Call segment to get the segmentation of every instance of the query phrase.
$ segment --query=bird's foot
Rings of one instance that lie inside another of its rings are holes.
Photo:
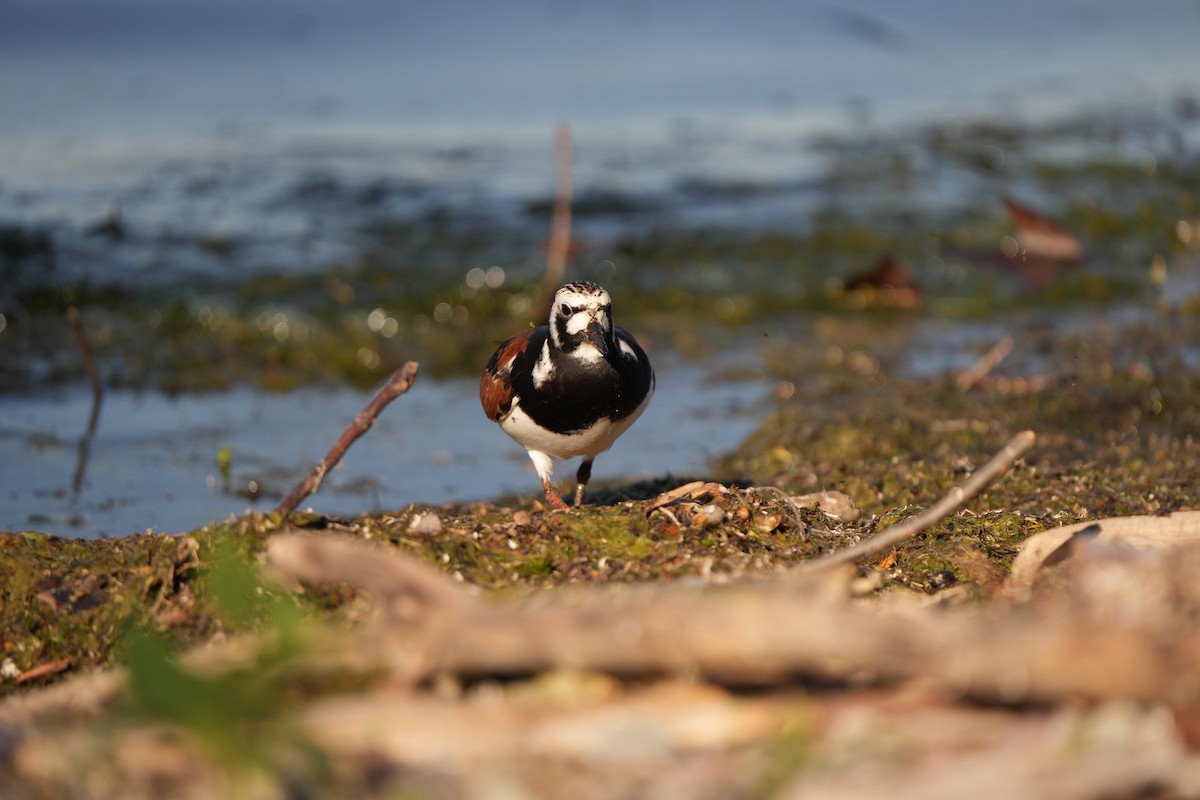
[[[569,510],[570,506],[564,501],[556,487],[549,481],[543,481],[543,486],[546,499],[554,510]]]

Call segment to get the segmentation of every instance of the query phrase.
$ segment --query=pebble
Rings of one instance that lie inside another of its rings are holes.
[[[414,515],[409,525],[409,531],[420,534],[433,534],[442,531],[442,524],[440,519],[437,514],[431,512]]]
[[[698,527],[703,528],[711,527],[719,524],[725,519],[725,513],[722,508],[714,504],[709,504],[696,511],[692,518],[692,523]]]

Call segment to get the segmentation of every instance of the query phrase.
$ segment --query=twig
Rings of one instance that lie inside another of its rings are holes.
[[[103,394],[94,392],[92,399],[87,426],[84,434],[79,441],[76,465],[72,480],[72,491],[74,495],[78,495],[82,486],[90,456],[90,445],[96,431],[102,405]]]
[[[67,316],[81,354],[92,391],[92,400],[87,427],[79,443],[76,467],[72,480],[72,493],[78,495],[82,486],[90,453],[90,444],[97,428],[103,399],[103,387],[95,363],[94,356],[79,313],[75,306],[69,306]]]
[[[317,491],[328,471],[338,464],[349,447],[373,425],[377,417],[390,402],[410,389],[419,371],[419,363],[410,361],[397,370],[366,406],[345,429],[332,447],[309,475],[297,485],[287,497],[277,506],[276,511],[285,516],[295,509],[305,498]]]
[[[936,524],[953,513],[981,491],[993,480],[1008,470],[1014,462],[1034,444],[1036,437],[1032,431],[1025,431],[1015,436],[990,460],[967,480],[925,511],[888,528],[871,538],[830,554],[803,563],[791,570],[796,575],[846,564],[867,556],[884,551]]]
[[[543,277],[541,297],[537,319],[542,320],[548,316],[554,293],[563,280],[568,255],[570,250],[573,182],[573,153],[571,129],[566,123],[561,123],[556,130],[556,184],[550,235],[547,245],[546,269]]]
[[[70,668],[70,660],[66,658],[63,658],[48,662],[44,662],[25,671],[18,676],[16,680],[16,684],[21,684],[39,679],[56,675]]]
[[[961,391],[966,391],[973,387],[984,377],[1012,351],[1014,342],[1011,337],[1005,336],[985,353],[969,368],[958,375],[956,379],[956,386]]]
[[[80,315],[76,307],[71,305],[67,312],[67,317],[83,359],[85,369],[90,383],[94,398],[100,397],[103,393],[103,388],[95,364],[92,350],[83,327]]]

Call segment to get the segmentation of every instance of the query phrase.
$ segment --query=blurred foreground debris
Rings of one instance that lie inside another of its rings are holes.
[[[720,585],[690,583],[557,589],[486,601],[440,572],[372,541],[297,532],[275,535],[263,555],[270,576],[294,588],[339,583],[374,599],[375,616],[354,629],[328,626],[310,632],[303,664],[293,666],[293,725],[330,766],[328,794],[316,780],[306,796],[334,796],[350,787],[362,797],[415,789],[437,796],[489,796],[500,786],[520,786],[524,796],[606,797],[658,792],[680,797],[1024,797],[1067,798],[1194,796],[1200,789],[1200,630],[1200,511],[1165,516],[1106,520],[1054,530],[1030,540],[1010,579],[988,606],[965,605],[952,589],[931,597],[900,591],[855,598],[852,568]],[[185,736],[152,724],[112,725],[111,714],[126,692],[122,673],[104,671],[0,703],[4,750],[0,787],[9,796],[56,796],[88,779],[90,797],[144,796],[150,786],[176,797],[201,797],[227,786]],[[236,638],[191,652],[181,663],[198,675],[218,675],[253,664],[264,638]],[[280,797],[278,785],[260,780],[238,784],[242,797]],[[11,794],[23,785],[41,793]]]

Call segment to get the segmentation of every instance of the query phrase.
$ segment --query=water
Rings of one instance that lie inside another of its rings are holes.
[[[57,280],[169,281],[200,273],[315,270],[354,254],[358,228],[376,218],[414,217],[446,207],[520,220],[524,202],[546,196],[553,185],[552,128],[568,120],[575,130],[577,191],[616,189],[660,199],[660,213],[697,223],[779,223],[802,218],[824,162],[806,138],[820,132],[888,130],[907,123],[974,118],[1043,118],[1091,107],[1168,103],[1198,90],[1200,10],[1189,0],[1138,5],[1113,0],[1074,4],[1013,0],[947,6],[943,2],[774,3],[665,0],[429,3],[417,2],[339,4],[304,0],[164,4],[141,0],[7,2],[0,34],[0,221],[50,230],[62,252]],[[674,189],[727,182],[765,185],[775,191],[718,202]],[[116,209],[132,235],[117,249],[100,246],[85,231]],[[235,267],[195,242],[231,239],[242,247]]]
[[[543,130],[559,118],[611,128],[683,118],[716,119],[827,115],[850,101],[889,113],[974,112],[1004,103],[1052,106],[1191,89],[1197,58],[1193,45],[1200,14],[1190,0],[1165,0],[1139,5],[1113,0],[1049,4],[1032,0],[959,4],[917,0],[900,5],[874,0],[838,5],[822,2],[728,4],[717,0],[629,0],[614,4],[574,0],[358,3],[349,5],[311,0],[279,0],[160,3],[142,0],[32,2],[7,2],[0,32],[0,100],[9,113],[6,138],[28,139],[51,133],[61,144],[186,133],[232,137],[280,129],[381,126],[487,133],[497,128]]]
[[[48,530],[87,538],[153,530],[168,532],[186,531],[250,508],[269,509],[306,475],[370,398],[370,394],[346,389],[306,389],[277,394],[242,388],[218,394],[177,397],[112,391],[105,394],[95,435],[85,437],[92,400],[85,386],[28,396],[0,395],[0,530]],[[503,494],[540,495],[540,485],[524,450],[485,418],[479,406],[477,380],[438,381],[419,376],[412,390],[392,403],[369,432],[358,440],[316,493],[301,505],[327,514],[351,516],[370,511],[397,509],[414,502],[438,503],[494,497]],[[711,459],[736,447],[762,416],[771,387],[764,378],[735,383],[709,381],[707,369],[669,359],[658,367],[659,388],[650,407],[626,436],[595,461],[594,482],[705,474]],[[231,462],[227,479],[218,467],[218,453],[228,446]],[[578,462],[565,462],[556,476],[569,481]],[[261,497],[249,499],[252,481]]]

